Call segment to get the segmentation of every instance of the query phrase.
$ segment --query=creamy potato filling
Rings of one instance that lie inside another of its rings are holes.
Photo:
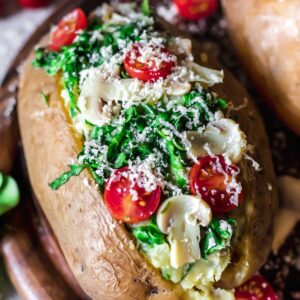
[[[163,277],[181,285],[186,292],[187,299],[233,299],[232,291],[218,289],[213,286],[221,277],[230,260],[237,222],[228,216],[228,212],[236,208],[242,200],[242,186],[239,180],[240,171],[238,165],[246,150],[247,143],[245,135],[235,121],[226,117],[227,102],[209,88],[223,81],[223,72],[206,68],[196,63],[192,54],[192,44],[189,39],[161,34],[155,30],[153,18],[136,11],[131,4],[114,7],[105,5],[95,11],[92,24],[78,33],[73,43],[56,52],[51,52],[46,49],[37,49],[35,65],[46,69],[49,74],[61,73],[62,97],[70,113],[74,127],[85,141],[76,163],[70,166],[69,170],[50,184],[53,189],[57,189],[71,177],[79,175],[83,169],[89,168],[104,195],[108,209],[114,218],[123,221],[136,239],[137,245],[151,264],[161,270]]]

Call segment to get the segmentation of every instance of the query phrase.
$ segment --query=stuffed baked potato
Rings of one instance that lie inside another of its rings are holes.
[[[241,0],[237,1],[223,0],[222,2],[232,38],[240,58],[251,78],[259,89],[263,92],[265,98],[271,105],[283,121],[296,133],[300,135],[300,103],[299,98],[300,86],[299,82],[300,68],[300,58],[299,54],[300,48],[300,27],[299,18],[300,2],[296,0],[283,1],[271,0],[265,1],[253,0],[245,1]]]
[[[223,72],[198,65],[217,66],[199,45],[194,44],[188,39],[157,31],[146,7],[143,13],[135,11],[131,4],[115,7],[105,5],[96,10],[89,22],[82,10],[76,9],[64,18],[52,32],[50,36],[46,36],[27,60],[21,76],[18,110],[23,144],[32,187],[41,206],[46,215],[69,265],[80,285],[92,299],[233,299],[232,288],[242,283],[258,270],[267,257],[271,245],[273,215],[277,199],[272,163],[265,131],[259,114],[241,86],[226,71],[223,85]]]

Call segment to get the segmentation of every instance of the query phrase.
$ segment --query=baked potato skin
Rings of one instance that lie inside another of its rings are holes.
[[[239,123],[241,128],[247,136],[247,140],[250,145],[254,146],[254,153],[249,155],[254,158],[260,165],[262,169],[261,171],[255,171],[253,167],[252,162],[243,158],[239,165],[241,172],[241,178],[243,189],[244,198],[242,204],[235,210],[228,215],[238,220],[238,227],[239,235],[233,246],[234,250],[232,257],[231,263],[225,270],[219,283],[220,287],[231,288],[236,287],[251,277],[263,264],[266,261],[270,251],[273,237],[273,228],[274,216],[277,210],[278,202],[278,194],[274,169],[267,136],[261,115],[260,114],[245,89],[234,77],[230,72],[224,70],[224,80],[223,84],[217,86],[215,90],[219,95],[232,102],[235,108],[230,112],[230,116]],[[205,62],[201,62],[198,53],[204,52],[209,53],[209,49],[205,49],[204,45],[194,44],[194,56],[199,59],[200,64],[205,65]],[[208,56],[207,66],[217,69],[222,69],[222,67],[216,59],[212,56]]]
[[[231,74],[225,73],[224,86],[226,90],[225,97],[232,100],[236,107],[243,104],[244,99],[248,99],[248,104],[246,108],[233,112],[232,116],[239,123],[241,128],[247,135],[248,144],[255,145],[254,154],[249,154],[259,163],[262,168],[259,172],[254,170],[252,162],[244,159],[240,162],[241,176],[244,197],[243,201],[239,208],[231,212],[230,216],[234,218],[238,221],[238,227],[239,235],[233,247],[234,251],[232,258],[231,263],[224,272],[220,283],[222,287],[232,288],[241,284],[251,277],[256,272],[257,272],[267,259],[270,252],[273,238],[273,224],[278,202],[278,198],[273,165],[268,141],[262,119],[251,100],[245,95],[245,91],[232,76]]]
[[[239,56],[247,71],[255,84],[263,93],[266,99],[272,106],[283,121],[293,130],[300,135],[300,101],[299,97],[300,91],[300,24],[299,20],[300,2],[297,0],[279,1],[275,0],[250,0],[246,1],[242,0],[222,0],[223,7],[227,18],[231,36]]]
[[[163,279],[157,270],[150,266],[136,249],[130,246],[131,238],[123,225],[112,219],[97,188],[89,172],[85,171],[79,176],[72,179],[57,191],[52,191],[47,185],[66,169],[66,164],[71,163],[81,149],[81,142],[68,122],[68,117],[60,97],[56,78],[47,76],[43,70],[34,69],[31,64],[34,57],[32,53],[26,61],[21,78],[18,107],[19,119],[25,154],[31,182],[37,198],[51,225],[71,269],[80,285],[91,298],[96,300],[167,299],[182,299],[181,290]],[[243,240],[238,248],[239,257],[225,273],[221,285],[227,287],[235,286],[246,280],[266,259],[271,244],[272,220],[272,207],[276,201],[276,190],[267,190],[267,182],[275,186],[273,168],[267,140],[261,118],[251,103],[249,107],[236,113],[237,118],[252,144],[261,145],[257,150],[257,158],[265,168],[262,173],[255,173],[248,162],[243,162],[242,174],[244,174],[243,184],[247,196],[242,207],[238,209],[240,222],[244,224],[240,239]],[[225,74],[225,90],[219,89],[220,93],[233,101],[237,106],[241,104],[246,96],[245,91],[230,74]],[[40,97],[40,91],[50,95],[50,104],[48,108]],[[196,46],[195,49],[198,53],[204,50]],[[257,245],[264,244],[263,249]],[[212,66],[218,67],[213,61]]]
[[[7,114],[8,110],[15,106],[15,100],[10,97],[0,101],[0,139],[1,143],[0,156],[0,172],[9,173],[13,166],[17,150],[18,136],[18,131],[16,123],[16,114],[14,109],[11,113]]]
[[[34,56],[30,55],[25,65],[21,78],[18,110],[25,154],[31,182],[36,196],[51,225],[71,269],[82,288],[93,299],[99,300],[128,299],[179,299],[173,285],[163,280],[159,273],[148,265],[137,249],[131,247],[131,239],[123,225],[112,219],[92,178],[88,171],[84,171],[81,175],[70,180],[68,184],[62,187],[57,191],[52,191],[48,184],[62,172],[71,159],[75,158],[80,150],[80,143],[68,123],[55,78],[47,76],[43,70],[36,70],[31,65]],[[50,95],[50,107],[46,106],[40,95],[41,91]]]

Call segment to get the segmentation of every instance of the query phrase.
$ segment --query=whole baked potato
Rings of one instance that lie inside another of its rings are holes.
[[[296,133],[300,135],[300,102],[299,98],[300,86],[299,82],[300,70],[300,58],[299,54],[300,48],[300,27],[299,18],[300,2],[296,0],[281,1],[273,0],[262,1],[258,0],[251,0],[247,1],[239,0],[235,1],[227,0],[222,0],[223,7],[227,18],[231,36],[238,54],[248,73],[255,84],[263,93],[266,99],[275,110],[281,119]]]
[[[55,234],[68,263],[80,286],[93,299],[233,299],[232,289],[246,280],[261,267],[269,252],[272,238],[273,216],[277,201],[274,173],[266,133],[260,116],[245,91],[227,71],[222,85],[223,73],[209,68],[219,66],[203,46],[192,44],[189,39],[158,31],[145,5],[141,12],[127,4],[115,7],[104,5],[93,14],[89,22],[81,9],[74,10],[61,21],[51,34],[45,37],[27,59],[21,77],[18,109],[21,132],[30,179],[37,198]]]

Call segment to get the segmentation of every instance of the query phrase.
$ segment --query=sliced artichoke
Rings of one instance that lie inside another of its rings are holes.
[[[167,83],[165,88],[166,90],[167,95],[175,96],[179,96],[187,94],[191,89],[191,83],[187,82],[172,81]]]
[[[224,82],[223,81],[224,73],[221,69],[221,71],[209,68],[204,67],[194,62],[187,62],[186,66],[187,66],[190,71],[193,73],[189,72],[188,82],[189,81],[198,81],[205,84],[210,87],[216,84]]]
[[[212,284],[220,279],[222,274],[225,269],[230,261],[230,254],[228,251],[226,254],[217,252],[212,254],[206,259],[201,258],[195,263],[186,275],[184,279],[182,280],[181,285],[184,289],[190,289],[196,286],[201,290],[205,290],[208,284],[214,285]]]
[[[200,248],[199,244],[200,240],[200,226],[206,226],[210,223],[212,216],[211,210],[207,203],[198,196],[182,195],[175,196],[168,199],[159,207],[157,214],[157,225],[163,233],[168,234],[168,240],[170,244],[170,263],[171,267],[178,268],[187,263],[191,263],[200,259]]]
[[[162,270],[163,274],[167,274],[172,282],[176,283],[180,282],[185,274],[185,271],[187,266],[183,266],[179,268],[172,268],[170,265],[170,247],[167,242],[159,245],[154,245],[153,247],[149,247],[146,252],[153,266]]]
[[[238,163],[246,149],[247,143],[245,134],[241,130],[238,124],[232,120],[226,118],[222,118],[208,124],[206,128],[202,131],[191,131],[187,133],[188,140],[191,142],[192,147],[191,152],[194,156],[199,157],[209,154],[208,149],[215,155],[226,154],[229,159],[234,163]]]

